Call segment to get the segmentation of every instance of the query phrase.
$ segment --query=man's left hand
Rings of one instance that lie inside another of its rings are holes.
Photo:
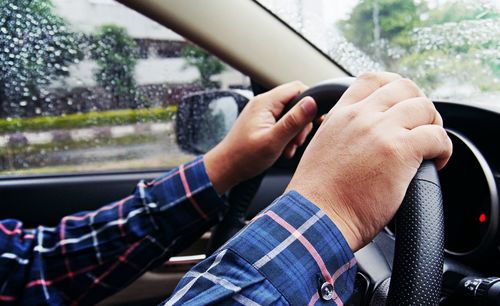
[[[296,81],[279,86],[272,90],[251,99],[242,112],[229,133],[219,144],[205,155],[205,164],[208,175],[218,193],[222,194],[238,183],[256,176],[268,168],[282,155],[288,158],[293,158],[297,148],[303,144],[312,129],[312,121],[315,117],[317,110],[317,105],[311,97],[305,97],[285,115],[279,119],[286,105],[294,98],[306,90],[307,86],[300,82]]]

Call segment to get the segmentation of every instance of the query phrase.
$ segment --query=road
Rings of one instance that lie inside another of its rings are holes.
[[[81,172],[92,172],[97,171],[171,167],[185,161],[192,157],[180,151],[173,137],[164,137],[152,142],[139,144],[119,145],[100,145],[90,148],[86,148],[61,150],[50,152],[33,152],[28,155],[24,154],[10,157],[7,161],[4,161],[4,172],[0,171],[0,174],[29,174]],[[16,169],[16,171],[9,171],[6,169]]]

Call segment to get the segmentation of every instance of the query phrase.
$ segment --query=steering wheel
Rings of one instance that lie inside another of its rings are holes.
[[[396,235],[392,270],[382,255],[382,250],[375,245],[370,244],[355,254],[358,262],[358,276],[367,281],[370,289],[363,293],[363,304],[370,305],[439,305],[441,289],[444,254],[444,232],[443,209],[441,191],[437,171],[432,161],[424,161],[409,186],[401,206],[396,215]],[[263,174],[239,185],[232,189],[228,196],[228,200],[231,206],[223,221],[215,230],[209,248],[209,254],[215,250],[244,226],[246,212],[261,183]],[[344,78],[325,82],[310,88],[287,105],[286,112],[307,95],[314,98],[318,106],[318,115],[326,114],[337,102],[353,80]],[[276,167],[288,167],[293,171],[303,152],[303,148],[293,162],[277,161]],[[304,148],[311,139],[312,132]]]

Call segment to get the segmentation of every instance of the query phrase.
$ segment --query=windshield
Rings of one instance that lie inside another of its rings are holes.
[[[500,1],[496,0],[470,0],[454,1],[432,0],[350,0],[341,1],[321,0],[292,0],[288,1],[268,0],[257,0],[264,6],[329,56],[337,63],[355,76],[367,71],[394,71],[414,80],[435,100],[447,100],[468,103],[491,103],[500,102]]]

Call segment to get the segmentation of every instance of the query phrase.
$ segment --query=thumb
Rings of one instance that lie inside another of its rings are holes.
[[[277,122],[272,130],[273,138],[280,142],[284,147],[286,145],[306,127],[315,118],[317,111],[317,107],[316,103],[312,97],[305,97],[300,101]]]

